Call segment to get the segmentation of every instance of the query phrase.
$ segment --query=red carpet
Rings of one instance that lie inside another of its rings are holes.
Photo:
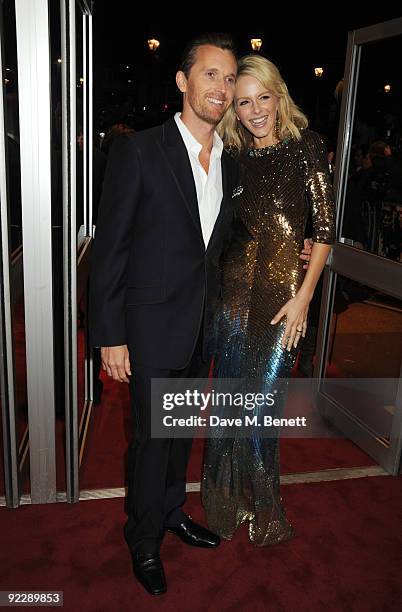
[[[131,419],[127,385],[114,383],[102,375],[104,390],[101,406],[94,406],[94,417],[92,421],[85,456],[81,470],[80,489],[110,487],[123,487],[125,480],[125,462],[127,445],[131,435]],[[325,469],[375,465],[374,461],[349,440],[341,438],[307,439],[297,439],[283,438],[281,442],[281,473],[313,471]],[[195,439],[188,472],[188,482],[198,482],[201,476],[204,439]]]
[[[131,435],[131,418],[127,385],[112,382],[102,371],[104,387],[101,406],[95,406],[89,429],[84,455],[80,471],[80,489],[88,489],[124,486],[126,470],[125,464],[127,448]],[[281,439],[281,473],[303,472],[342,467],[355,467],[372,465],[376,463],[349,440],[338,438],[312,439]],[[18,427],[20,438],[27,421],[25,343],[23,301],[17,303],[15,311],[17,398],[19,418]],[[56,423],[57,491],[65,491],[65,430],[64,421],[58,417]],[[201,476],[204,441],[195,439],[188,474],[188,482],[198,482]],[[24,493],[30,493],[29,472],[29,452],[22,477],[22,489]],[[82,406],[84,383],[82,368],[79,368],[79,405]],[[336,366],[330,366],[328,376],[335,377],[343,375]],[[81,329],[78,338],[78,347],[81,358],[83,354],[83,333]],[[0,495],[4,493],[4,483],[0,477]],[[0,451],[0,469],[2,474],[2,455]]]
[[[89,489],[125,486],[125,465],[127,448],[131,435],[131,420],[128,390],[126,385],[115,383],[102,374],[104,389],[101,405],[93,407],[93,416],[90,424],[84,456],[80,471],[80,489]],[[352,442],[344,438],[300,439],[283,438],[281,442],[281,473],[313,471],[325,469],[375,465],[374,461]],[[57,491],[65,491],[65,429],[63,420],[57,419],[56,423],[57,481]],[[194,440],[188,473],[188,482],[198,482],[201,476],[204,439]],[[26,468],[23,483],[23,492],[30,492]],[[4,492],[3,482],[0,480],[0,495]]]
[[[64,590],[64,610],[106,611],[129,610],[199,611],[203,610],[285,612],[296,610],[332,612],[396,612],[402,608],[401,574],[402,570],[402,478],[386,476],[304,485],[289,485],[282,488],[288,515],[298,534],[293,540],[273,547],[255,548],[248,542],[246,528],[239,530],[232,542],[223,542],[217,551],[190,548],[167,533],[162,549],[168,583],[168,594],[153,599],[141,590],[132,575],[130,557],[122,538],[122,528],[125,518],[122,499],[90,501],[74,505],[24,506],[16,510],[0,509],[2,541],[0,552],[1,573],[0,590],[35,589]],[[204,520],[198,494],[190,494],[187,509],[196,520]]]
[[[80,473],[80,489],[111,487],[122,487],[125,483],[127,447],[131,438],[131,418],[128,385],[115,383],[102,374],[102,379],[104,383],[104,391],[102,397],[102,404],[93,407],[93,415],[88,436],[87,445]]]

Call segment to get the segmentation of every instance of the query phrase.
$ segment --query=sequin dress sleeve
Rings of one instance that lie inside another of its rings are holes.
[[[309,130],[305,130],[301,142],[301,149],[303,153],[301,160],[304,167],[306,186],[306,195],[308,199],[311,210],[313,226],[313,241],[325,244],[333,244],[335,240],[335,214],[333,193],[331,177],[329,171],[326,148],[322,140],[318,134]]]

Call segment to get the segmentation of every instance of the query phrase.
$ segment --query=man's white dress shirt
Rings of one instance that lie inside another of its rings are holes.
[[[222,180],[221,159],[223,148],[223,143],[217,132],[214,132],[213,145],[210,158],[208,175],[199,161],[199,156],[202,146],[194,137],[181,119],[181,113],[176,113],[174,117],[188,153],[191,165],[196,188],[201,227],[206,249],[219,213],[223,194]]]

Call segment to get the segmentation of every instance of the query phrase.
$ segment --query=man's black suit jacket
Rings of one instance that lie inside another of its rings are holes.
[[[224,151],[221,158],[223,194],[219,215],[206,250],[203,242],[195,184],[187,151],[175,122],[172,117],[165,124],[142,132],[120,136],[113,145],[108,159],[91,259],[90,294],[90,336],[92,346],[114,346],[128,344],[132,362],[159,368],[181,369],[187,365],[191,357],[202,325],[204,326],[203,341],[204,358],[210,357],[214,313],[219,303],[221,282],[220,257],[230,237],[232,222],[232,194],[237,182],[237,163]]]

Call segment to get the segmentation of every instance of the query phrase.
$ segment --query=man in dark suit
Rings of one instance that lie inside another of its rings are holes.
[[[159,549],[165,530],[170,530],[188,544],[203,547],[216,547],[219,543],[219,537],[193,521],[181,510],[185,500],[186,470],[191,447],[191,439],[159,439],[150,437],[151,378],[205,378],[208,374],[213,317],[220,297],[220,278],[219,259],[230,232],[232,215],[231,196],[237,181],[237,166],[225,151],[215,129],[233,99],[237,66],[232,41],[223,35],[209,35],[194,41],[187,48],[175,81],[183,95],[183,110],[160,127],[118,137],[109,154],[92,254],[90,294],[91,345],[101,347],[103,367],[113,379],[130,384],[135,432],[129,451],[126,537],[132,556],[135,575],[150,594],[159,594],[167,590]]]

